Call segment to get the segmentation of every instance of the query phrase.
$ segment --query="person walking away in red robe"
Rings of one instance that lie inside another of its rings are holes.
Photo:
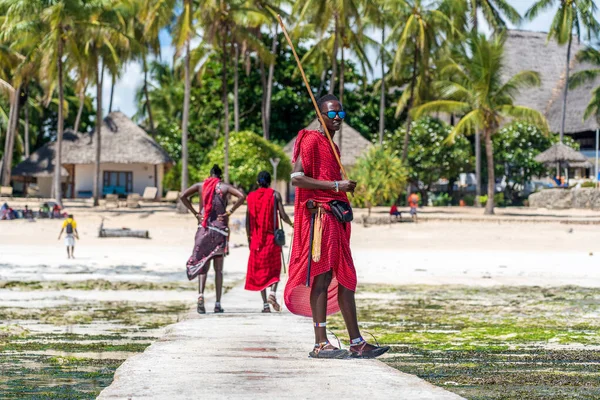
[[[243,203],[246,197],[244,193],[231,185],[221,181],[221,169],[215,164],[210,173],[210,177],[201,183],[196,183],[184,191],[180,198],[182,202],[194,215],[198,221],[198,226],[193,251],[187,263],[187,279],[192,280],[199,275],[199,294],[197,308],[197,312],[201,314],[206,313],[204,302],[204,291],[211,260],[215,271],[216,303],[214,309],[215,314],[225,312],[221,306],[221,299],[223,280],[223,271],[224,257],[227,253],[229,232],[228,224],[229,218]],[[229,211],[226,210],[228,194],[236,197],[237,201]],[[199,211],[195,210],[190,200],[196,193],[199,197]]]
[[[332,214],[330,201],[348,202],[347,192],[353,192],[357,182],[342,179],[340,169],[322,126],[317,130],[301,130],[294,145],[292,183],[296,188],[294,215],[294,236],[289,271],[289,276],[284,295],[285,304],[292,313],[305,316],[312,316],[314,325],[315,345],[309,356],[313,358],[374,358],[388,351],[389,347],[380,347],[369,344],[362,337],[358,326],[355,299],[357,278],[350,248],[350,223],[340,221]],[[326,333],[326,316],[341,310],[351,340],[350,351],[339,349],[329,343]],[[346,114],[337,98],[331,94],[319,98],[318,105],[328,130],[332,136],[339,130]],[[313,237],[321,239],[310,243],[313,235],[310,231],[312,214],[316,211]],[[312,260],[309,279],[310,287],[306,286],[309,256]],[[313,250],[310,256],[309,247]]]
[[[278,212],[284,222],[293,227],[292,222],[285,211],[280,193],[270,188],[271,182],[271,174],[266,171],[261,171],[258,175],[258,189],[250,193],[247,198],[246,228],[250,252],[247,271],[245,289],[251,291],[260,291],[263,302],[263,313],[271,313],[270,306],[276,311],[280,311],[281,307],[277,301],[276,291],[280,277],[282,262],[282,248],[276,244],[274,235],[275,229],[279,229],[279,223]],[[267,301],[266,288],[270,286],[270,293]]]

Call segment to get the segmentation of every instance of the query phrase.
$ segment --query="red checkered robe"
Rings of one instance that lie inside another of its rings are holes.
[[[310,214],[306,206],[307,200],[313,200],[319,203],[327,203],[333,200],[348,201],[347,195],[343,192],[335,192],[335,190],[313,190],[296,188],[294,223],[294,239],[292,245],[292,253],[289,268],[289,278],[285,289],[284,298],[287,307],[292,313],[310,317],[312,313],[310,306],[310,288],[305,286],[306,281],[310,231]],[[337,299],[338,283],[350,290],[355,291],[357,283],[356,273],[350,249],[351,228],[349,223],[341,223],[331,213],[327,212],[323,216],[323,231],[320,261],[311,263],[311,287],[314,277],[333,270],[333,278],[328,290],[327,315],[340,311]],[[325,181],[342,181],[340,169],[327,138],[316,130],[301,130],[296,140],[292,162],[293,164],[301,156],[303,169],[306,176]],[[336,145],[336,152],[340,153]]]
[[[274,242],[274,206],[275,208],[274,190],[269,188],[261,188],[249,194],[247,200],[251,242],[250,243],[250,254],[248,264],[248,269],[246,279],[245,289],[252,291],[260,291],[275,283],[280,281],[281,265],[281,248]]]

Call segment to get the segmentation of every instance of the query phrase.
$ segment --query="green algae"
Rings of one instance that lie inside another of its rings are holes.
[[[10,399],[24,398],[37,399],[62,399],[95,398],[101,390],[111,383],[116,369],[128,355],[144,351],[159,335],[156,329],[179,321],[190,308],[186,302],[117,302],[87,301],[52,307],[40,308],[8,307],[0,308],[0,320],[9,324],[0,328],[0,397]],[[71,333],[75,325],[86,329],[77,328],[80,333]],[[46,328],[36,332],[38,326]],[[49,329],[57,333],[43,332]]]
[[[0,281],[0,289],[23,290],[46,290],[50,291],[59,290],[153,290],[157,291],[178,290],[197,290],[197,283],[193,282],[147,282],[137,281],[133,282],[129,281],[110,281],[102,279],[90,279],[92,280],[68,281]],[[211,284],[207,284],[207,289],[211,290]]]
[[[358,313],[364,338],[369,338],[372,333],[379,341],[392,346],[391,355],[383,361],[398,369],[420,377],[470,399],[600,399],[600,289],[568,286],[551,288],[531,287],[503,287],[481,288],[453,286],[390,286],[368,285],[359,288]],[[334,315],[329,322],[333,331],[344,340],[348,340],[341,315]]]

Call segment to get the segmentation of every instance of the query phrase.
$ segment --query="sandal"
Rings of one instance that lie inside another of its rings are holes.
[[[214,311],[214,313],[223,313],[224,311],[224,310],[221,306],[220,304],[215,304]]]
[[[274,310],[278,312],[281,311],[281,307],[279,303],[278,303],[275,295],[274,294],[270,294],[268,298],[268,304],[270,304],[273,308]]]
[[[313,349],[309,354],[309,358],[335,359],[346,359],[350,357],[350,353],[346,350],[339,349],[332,345],[327,341],[315,345]]]
[[[271,313],[271,312],[270,308],[269,303],[265,303],[263,307],[262,313]]]
[[[199,296],[198,298],[197,309],[198,314],[206,314],[205,303],[204,305],[204,300],[203,296]]]
[[[390,350],[390,346],[379,346],[371,345],[373,348],[369,350],[365,350],[365,348],[368,344],[364,339],[360,338],[361,341],[350,345],[350,353],[352,358],[358,358],[367,359],[379,357],[385,353]]]

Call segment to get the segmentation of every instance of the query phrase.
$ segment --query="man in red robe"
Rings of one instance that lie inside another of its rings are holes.
[[[356,315],[355,294],[357,280],[350,247],[350,222],[341,222],[332,214],[330,203],[336,200],[348,204],[347,192],[353,192],[357,182],[342,179],[339,165],[322,127],[317,130],[303,130],[299,132],[294,148],[292,182],[296,189],[294,220],[294,236],[289,271],[289,276],[284,295],[286,305],[292,313],[314,318],[315,345],[309,356],[315,358],[345,358],[349,357],[368,358],[376,357],[388,351],[389,347],[380,347],[369,344],[361,337]],[[338,349],[328,342],[326,331],[326,316],[341,310],[351,341],[350,351]],[[332,136],[340,129],[345,113],[339,100],[334,95],[327,95],[319,99],[318,104],[328,131]],[[310,287],[306,286],[308,266],[309,248],[312,249],[309,281]],[[311,219],[314,211],[313,205],[317,209],[315,229],[311,235]],[[321,239],[313,242],[314,246],[310,242],[313,236]]]
[[[276,297],[276,291],[280,277],[282,262],[282,256],[281,247],[276,244],[274,233],[279,227],[278,211],[281,219],[291,226],[293,225],[283,206],[282,199],[280,193],[270,188],[271,182],[271,175],[266,171],[260,171],[257,181],[259,188],[248,195],[247,200],[246,229],[248,238],[250,253],[246,278],[245,290],[260,291],[263,302],[263,313],[271,313],[270,305],[277,311],[281,309]],[[266,290],[270,286],[270,293],[267,301]]]

